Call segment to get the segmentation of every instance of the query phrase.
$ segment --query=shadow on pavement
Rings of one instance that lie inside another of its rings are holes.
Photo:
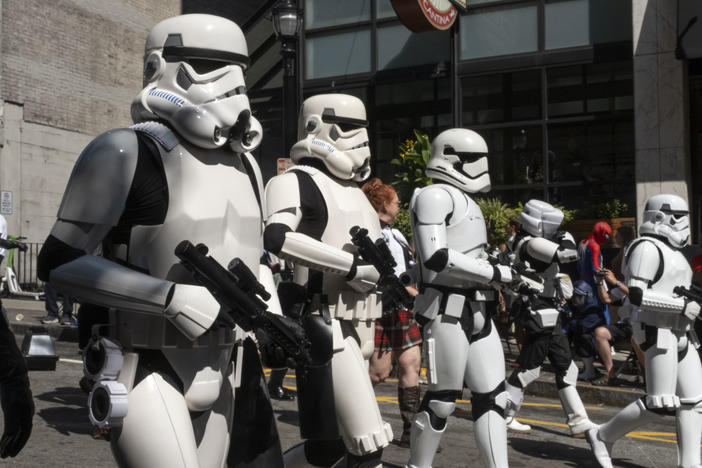
[[[508,442],[512,449],[527,456],[536,458],[561,461],[563,466],[589,468],[596,468],[600,466],[595,461],[592,452],[587,448],[575,447],[552,441],[537,441],[533,439],[510,436]],[[636,464],[615,458],[613,461],[617,467],[632,468],[642,468],[643,465]]]
[[[63,435],[76,434],[83,434],[92,435],[93,430],[88,417],[87,400],[87,396],[77,388],[71,387],[62,387],[50,392],[34,395],[34,399],[59,404],[61,407],[44,408],[37,411],[36,415],[45,421],[47,425]]]

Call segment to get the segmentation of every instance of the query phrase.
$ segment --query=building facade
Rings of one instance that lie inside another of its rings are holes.
[[[300,98],[323,92],[347,92],[366,101],[375,174],[390,182],[395,171],[389,161],[398,156],[398,145],[419,129],[432,137],[444,129],[459,125],[481,132],[489,146],[493,195],[513,204],[536,196],[586,213],[616,199],[630,205],[628,215],[639,217],[646,197],[659,192],[678,193],[691,201],[696,233],[701,230],[702,186],[692,175],[702,169],[702,68],[695,51],[685,59],[675,57],[681,31],[678,3],[671,0],[470,0],[450,30],[413,33],[399,20],[389,0],[297,0],[305,19],[298,46]],[[10,232],[40,243],[49,232],[73,163],[86,143],[105,130],[130,124],[129,104],[140,88],[143,41],[150,27],[161,19],[181,13],[210,12],[234,19],[246,32],[252,63],[246,77],[255,116],[262,122],[266,136],[257,154],[267,178],[277,171],[276,161],[288,155],[282,139],[282,62],[271,21],[272,0],[211,1],[65,0],[55,2],[4,0],[1,7],[0,208],[10,224]]]

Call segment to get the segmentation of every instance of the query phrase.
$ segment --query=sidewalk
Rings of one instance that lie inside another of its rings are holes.
[[[78,331],[76,326],[62,326],[58,324],[42,324],[41,319],[45,317],[46,313],[43,300],[23,299],[16,299],[4,298],[2,303],[7,312],[8,319],[15,335],[22,337],[32,327],[42,327],[46,328],[53,339],[58,340],[78,343]]]
[[[44,308],[44,302],[27,299],[2,299],[15,335],[22,337],[31,327],[40,326],[45,327],[53,339],[78,343],[78,331],[76,326],[67,327],[56,324],[43,325],[40,321],[46,314]],[[583,401],[588,404],[599,404],[623,407],[645,394],[643,385],[637,382],[637,376],[626,373],[622,373],[619,377],[622,382],[621,386],[613,387],[592,385],[588,382],[579,381],[577,387]],[[558,392],[555,381],[555,376],[550,365],[546,364],[542,369],[541,376],[527,387],[526,394],[543,397],[558,398]],[[506,376],[510,375],[514,369],[513,365],[516,358],[517,349],[515,344],[508,345],[503,339],[503,344],[506,360]],[[626,353],[617,353],[613,356],[615,369],[619,369],[623,365],[626,358]],[[603,371],[603,367],[599,366],[599,370]]]

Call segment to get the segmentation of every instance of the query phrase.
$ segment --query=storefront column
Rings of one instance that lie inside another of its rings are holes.
[[[684,62],[675,58],[677,2],[666,0],[632,0],[633,22],[633,47],[635,127],[635,155],[637,218],[640,222],[646,198],[659,193],[670,193],[679,195],[688,200],[688,186],[690,171],[685,83]]]

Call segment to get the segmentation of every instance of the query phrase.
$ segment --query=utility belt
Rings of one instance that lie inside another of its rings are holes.
[[[110,314],[109,336],[116,339],[126,349],[151,349],[233,347],[236,341],[234,330],[229,327],[216,325],[193,341],[188,339],[169,321],[165,317],[114,310]]]
[[[559,321],[560,311],[555,308],[544,308],[546,309],[530,310],[529,312],[532,319],[542,328],[551,328],[557,326]]]
[[[691,325],[692,322],[681,313],[664,313],[644,310],[631,307],[630,318],[632,322],[638,322],[657,327],[658,328],[664,328],[679,331],[687,331],[692,328]]]
[[[437,285],[423,285],[420,295],[415,299],[415,314],[423,316],[427,320],[433,320],[436,316],[445,314],[460,319],[463,313],[466,302],[471,303],[485,303],[497,301],[497,294],[495,290],[491,288],[460,288]]]
[[[351,320],[368,321],[380,318],[383,314],[382,298],[380,294],[373,293],[369,294],[364,294],[351,290],[340,291],[336,298],[331,298],[328,302],[330,316],[339,320]]]

